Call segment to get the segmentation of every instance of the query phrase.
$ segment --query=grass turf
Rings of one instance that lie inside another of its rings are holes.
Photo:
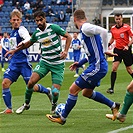
[[[130,108],[126,120],[123,124],[116,120],[114,122],[105,118],[105,114],[107,113],[111,113],[111,110],[106,106],[102,104],[93,101],[82,96],[82,93],[79,94],[78,101],[76,105],[68,117],[66,124],[62,126],[56,123],[53,123],[48,120],[45,116],[46,114],[50,112],[51,105],[46,95],[45,94],[33,93],[32,99],[31,102],[31,108],[27,111],[26,111],[22,114],[18,115],[14,113],[10,115],[11,114],[7,115],[4,114],[0,115],[0,133],[36,133],[44,133],[42,132],[49,133],[80,133],[78,132],[87,133],[106,133],[111,131],[114,130],[126,127],[133,125],[133,107]],[[110,86],[110,76],[112,63],[110,61],[109,63],[109,70],[106,76],[101,82],[101,86],[95,89],[114,101],[119,102],[122,104],[124,96],[126,91],[126,87],[132,79],[128,73],[126,71],[125,67],[122,62],[118,70],[117,78],[115,86],[115,93],[111,95],[106,93],[106,91]],[[11,85],[12,99],[12,103],[14,111],[15,110],[24,103],[25,84],[22,78],[23,77],[20,77],[17,82]],[[69,92],[69,87],[71,83],[76,79],[72,76],[76,73],[74,72],[69,71],[68,66],[72,63],[66,63],[64,81],[62,86],[58,103],[65,103],[66,100]],[[51,75],[49,74],[39,82],[43,85],[47,87],[51,87]],[[6,108],[3,102],[2,95],[0,98],[0,111],[2,111]],[[125,131],[122,131],[122,133],[131,133],[133,129],[129,129]],[[0,71],[1,78],[0,80],[2,83],[2,77],[3,73]],[[33,63],[34,67],[36,63]],[[80,74],[82,70],[80,68]],[[1,94],[1,89],[0,92]]]

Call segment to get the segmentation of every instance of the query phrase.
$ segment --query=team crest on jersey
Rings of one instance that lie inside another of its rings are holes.
[[[120,36],[122,38],[124,38],[124,33],[121,33]]]
[[[47,46],[49,46],[51,43],[52,42],[51,39],[47,38],[44,40],[43,39],[42,45]]]

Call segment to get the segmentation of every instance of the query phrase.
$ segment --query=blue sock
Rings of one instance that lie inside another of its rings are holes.
[[[5,103],[5,104],[8,108],[12,109],[11,98],[11,93],[9,88],[5,89],[3,89],[2,92],[3,99]]]
[[[1,61],[1,67],[4,68],[4,61]]]
[[[75,105],[77,101],[78,96],[76,96],[69,94],[68,96],[68,100],[67,98],[65,109],[62,114],[62,117],[66,118]]]
[[[92,99],[96,101],[106,105],[110,107],[111,108],[113,106],[114,102],[109,99],[102,94],[98,92],[95,92],[95,90],[90,98],[91,99]]]
[[[76,69],[76,74],[78,74],[79,70],[79,68]]]
[[[38,88],[39,88],[38,92],[48,94],[49,92],[49,90],[41,85],[42,84],[38,84]]]

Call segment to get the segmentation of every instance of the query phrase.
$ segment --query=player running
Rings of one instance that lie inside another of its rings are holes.
[[[74,63],[70,66],[70,70],[74,70],[78,67],[80,67],[84,64],[88,62],[90,64],[89,65],[69,88],[69,93],[68,98],[66,102],[65,109],[61,115],[62,116],[53,116],[49,114],[45,115],[50,121],[59,123],[60,124],[65,124],[66,120],[66,119],[71,111],[74,107],[75,106],[78,99],[78,94],[81,90],[82,91],[82,95],[85,97],[106,105],[111,108],[113,115],[113,119],[116,119],[116,116],[118,112],[120,105],[119,103],[116,103],[112,101],[99,92],[94,91],[95,87],[99,86],[100,85],[100,81],[106,74],[108,70],[108,64],[105,58],[104,52],[105,53],[112,56],[116,55],[117,54],[112,54],[108,52],[107,51],[107,30],[99,26],[93,25],[89,23],[87,23],[87,19],[85,15],[85,12],[81,9],[74,11],[74,23],[76,27],[76,28],[80,29],[81,37],[81,42],[83,46],[85,49],[86,54],[88,58],[83,59],[79,62]]]

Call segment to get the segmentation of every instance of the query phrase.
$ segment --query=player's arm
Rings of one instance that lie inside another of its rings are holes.
[[[19,43],[19,44],[16,48],[9,51],[5,54],[5,57],[10,54],[11,55],[7,58],[9,59],[18,51],[25,49],[31,46],[32,45],[34,44],[29,40],[30,41],[28,41],[24,43],[23,42]]]
[[[108,48],[114,41],[114,38],[112,34],[112,38],[111,36],[110,40],[108,44]]]
[[[66,59],[69,47],[70,47],[71,42],[72,38],[70,34],[60,27],[59,25],[53,24],[52,27],[56,34],[60,36],[60,35],[66,38],[66,42],[64,52],[63,50],[60,54],[60,58],[62,59]]]
[[[72,39],[71,35],[67,32],[64,34],[65,39],[66,37],[66,42],[64,51],[68,52]]]
[[[69,66],[69,69],[72,71],[76,70],[76,68],[80,67],[84,64],[88,62],[88,59],[86,58],[84,58],[78,62],[75,62]]]
[[[133,44],[133,33],[131,29],[129,32],[128,30],[129,37],[130,35],[130,40],[128,44],[128,48],[129,47]]]

